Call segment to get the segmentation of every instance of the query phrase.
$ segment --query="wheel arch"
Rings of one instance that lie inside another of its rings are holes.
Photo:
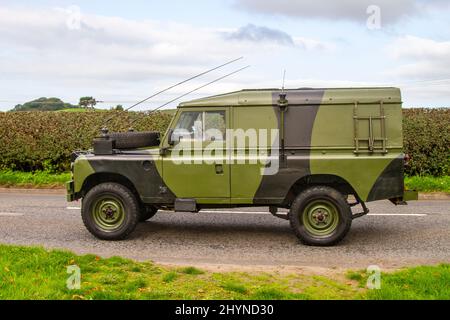
[[[105,183],[116,183],[121,185],[129,189],[134,195],[139,202],[142,203],[142,200],[134,184],[125,176],[117,173],[103,172],[98,172],[90,175],[84,180],[80,193],[80,197],[83,198],[91,189],[100,184]]]
[[[299,179],[291,186],[287,195],[285,199],[285,203],[289,205],[294,201],[295,197],[303,191],[310,187],[315,186],[327,186],[335,189],[345,195],[353,195],[359,200],[360,198],[352,185],[348,181],[341,177],[336,175],[328,174],[316,174],[312,175],[307,175]]]

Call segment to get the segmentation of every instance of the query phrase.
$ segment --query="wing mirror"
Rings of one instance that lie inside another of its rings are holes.
[[[173,135],[174,131],[173,129],[169,129],[168,134],[168,144],[172,146],[176,143],[175,142],[173,139]]]

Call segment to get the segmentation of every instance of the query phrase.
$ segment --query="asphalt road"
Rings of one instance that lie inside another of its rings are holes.
[[[230,265],[247,267],[256,266],[265,268],[306,267],[339,268],[364,268],[374,264],[386,268],[450,262],[450,201],[429,201],[411,202],[409,206],[396,207],[386,201],[368,204],[372,214],[355,221],[348,236],[339,246],[328,248],[318,248],[301,245],[291,231],[288,222],[265,213],[266,208],[230,210],[209,211],[196,214],[160,212],[150,221],[139,225],[128,241],[110,242],[100,241],[91,236],[82,224],[78,203],[66,204],[64,195],[23,193],[0,193],[0,243],[24,245],[40,245],[50,248],[66,248],[78,253],[91,253],[106,257],[117,255],[140,260],[152,260],[159,263],[190,265]]]

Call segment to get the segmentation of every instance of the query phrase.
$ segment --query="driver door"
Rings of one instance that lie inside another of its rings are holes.
[[[226,130],[230,124],[229,108],[184,108],[179,110],[169,131],[170,137],[166,137],[164,144],[166,151],[163,160],[163,173],[164,181],[175,194],[177,198],[190,199],[196,199],[198,203],[228,203],[230,198],[230,165],[227,159],[229,153],[226,149]]]

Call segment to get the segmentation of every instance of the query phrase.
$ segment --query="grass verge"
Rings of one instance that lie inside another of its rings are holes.
[[[365,294],[365,298],[375,300],[450,300],[450,264],[444,264],[436,266],[421,266],[413,268],[404,269],[393,273],[386,274],[382,274],[381,281],[381,286],[379,290],[368,290]],[[367,283],[369,275],[365,272],[349,272],[347,277],[352,280],[359,281],[360,287],[364,287]]]
[[[64,187],[65,182],[69,181],[71,176],[70,173],[65,173],[57,174],[40,171],[31,173],[32,172],[27,172],[11,171],[0,171],[0,186],[7,187],[30,188],[59,188]]]
[[[226,299],[348,299],[361,298],[357,281],[350,282],[343,277],[339,280],[301,275],[287,275],[263,273],[248,273],[234,272],[220,273],[210,272],[191,267],[184,268],[164,267],[147,262],[141,263],[117,257],[103,259],[93,255],[78,256],[72,253],[63,251],[48,251],[42,248],[0,245],[0,300],[33,299],[62,299],[66,300],[77,299],[149,299],[153,300],[162,299],[176,300],[183,299],[221,300]],[[77,265],[81,272],[81,288],[77,290],[67,290],[66,282],[70,275],[67,271],[67,266]]]
[[[148,299],[152,300],[165,299],[171,300],[186,299],[216,300],[231,299],[265,299],[269,300],[332,299],[450,299],[450,265],[419,267],[401,270],[394,273],[382,274],[380,290],[365,290],[365,286],[369,275],[364,272],[349,272],[346,277],[338,276],[334,279],[322,276],[296,274],[231,272],[219,273],[205,271],[190,267],[184,268],[164,267],[148,262],[143,263],[116,257],[105,259],[92,255],[79,256],[66,251],[51,251],[35,247],[23,247],[0,245],[0,300],[33,299],[55,299],[59,300],[86,299],[104,300],[111,299]],[[67,273],[67,266],[79,266],[81,273],[81,289],[71,290],[67,289],[67,281],[71,275]]]
[[[415,176],[411,177],[405,177],[405,183],[406,187],[410,190],[416,190],[420,192],[441,192],[450,193],[450,176],[437,177],[425,176]]]

